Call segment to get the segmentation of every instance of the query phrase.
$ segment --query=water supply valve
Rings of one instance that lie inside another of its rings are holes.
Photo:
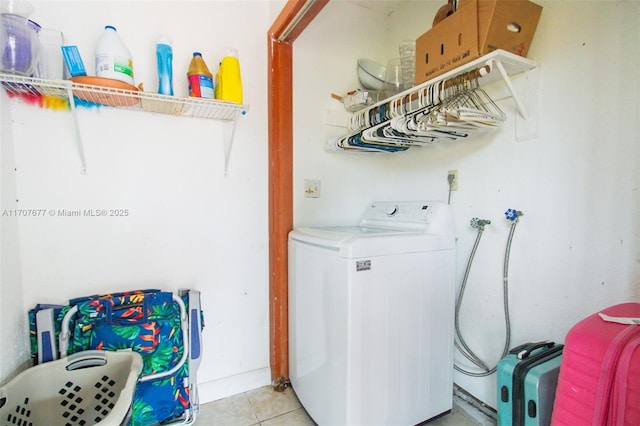
[[[505,213],[506,220],[515,221],[519,220],[519,217],[524,215],[525,214],[521,211],[513,209],[508,209]]]
[[[480,219],[476,217],[475,217],[471,219],[470,224],[473,228],[478,229],[483,232],[485,226],[490,224],[491,222],[490,220],[486,219]]]

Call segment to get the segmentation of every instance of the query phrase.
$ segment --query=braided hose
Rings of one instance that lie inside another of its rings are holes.
[[[483,370],[482,372],[475,372],[467,370],[454,363],[455,370],[472,377],[484,377],[493,374],[497,368],[497,364],[490,368],[479,358],[464,340],[459,323],[459,315],[472,263],[480,241],[485,225],[492,223],[488,220],[481,220],[474,217],[471,221],[471,227],[478,229],[478,233],[467,264],[463,278],[460,291],[456,300],[455,313],[455,327],[456,335],[455,346],[461,354],[477,367]],[[510,317],[508,303],[508,269],[511,245],[519,217],[524,214],[520,211],[512,209],[508,209],[505,213],[506,219],[512,221],[505,251],[503,270],[503,307],[505,326],[505,342],[500,359],[507,355],[510,346],[511,334]]]

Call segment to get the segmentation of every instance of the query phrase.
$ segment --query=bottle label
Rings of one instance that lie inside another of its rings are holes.
[[[133,78],[133,69],[131,60],[117,57],[115,55],[103,54],[96,54],[96,73],[99,77],[102,73],[109,72],[114,72],[121,73]]]
[[[213,98],[214,93],[213,86],[213,81],[211,77],[205,75],[199,74],[188,75],[189,85],[189,95],[195,97],[209,98]]]
[[[133,78],[133,74],[132,61],[127,61],[129,62],[123,63],[115,62],[115,58],[114,61],[114,70],[115,72],[119,72],[127,75]]]
[[[97,54],[96,57],[96,73],[98,74],[104,71],[110,71],[109,60],[110,59],[108,54]]]

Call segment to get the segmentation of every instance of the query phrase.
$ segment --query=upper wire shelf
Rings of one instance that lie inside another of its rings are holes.
[[[520,56],[503,50],[496,50],[404,91],[351,114],[348,127],[349,133],[340,137],[330,139],[325,147],[331,151],[392,152],[404,151],[411,147],[435,142],[441,139],[450,139],[465,138],[481,131],[494,128],[504,120],[505,116],[479,85],[485,86],[502,79],[513,97],[519,114],[526,119],[528,115],[528,111],[514,87],[510,76],[528,71],[537,67],[536,63]],[[457,86],[462,87],[469,87],[474,90],[446,92],[446,88]],[[465,80],[476,81],[478,86],[468,85],[458,86]],[[443,102],[442,94],[452,97]]]
[[[192,97],[185,98],[134,90],[129,90],[76,83],[69,80],[47,80],[4,73],[0,73],[0,81],[7,92],[14,95],[39,96],[46,96],[60,99],[69,100],[69,93],[82,100],[90,103],[173,115],[222,120],[235,120],[238,113],[245,114],[248,110],[248,106],[217,100]]]
[[[371,105],[355,114],[363,114],[370,110],[385,104],[389,104],[406,97],[416,98],[421,90],[438,82],[448,80],[461,74],[472,71],[477,68],[487,65],[492,71],[482,76],[481,83],[485,86],[500,80],[505,80],[509,86],[509,89],[514,97],[517,97],[513,89],[509,77],[538,67],[537,63],[521,56],[499,49],[498,49],[440,75],[432,79],[415,86],[389,98],[382,100],[375,104]],[[518,105],[520,112],[526,114],[522,105]],[[498,72],[494,72],[493,64],[497,67]]]

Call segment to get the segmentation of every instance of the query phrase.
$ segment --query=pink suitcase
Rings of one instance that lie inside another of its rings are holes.
[[[552,416],[552,426],[640,426],[640,321],[636,324],[624,324],[606,321],[597,313],[577,323],[568,333],[565,342]],[[630,318],[640,318],[640,303],[624,303],[604,309],[601,313],[611,317]]]

